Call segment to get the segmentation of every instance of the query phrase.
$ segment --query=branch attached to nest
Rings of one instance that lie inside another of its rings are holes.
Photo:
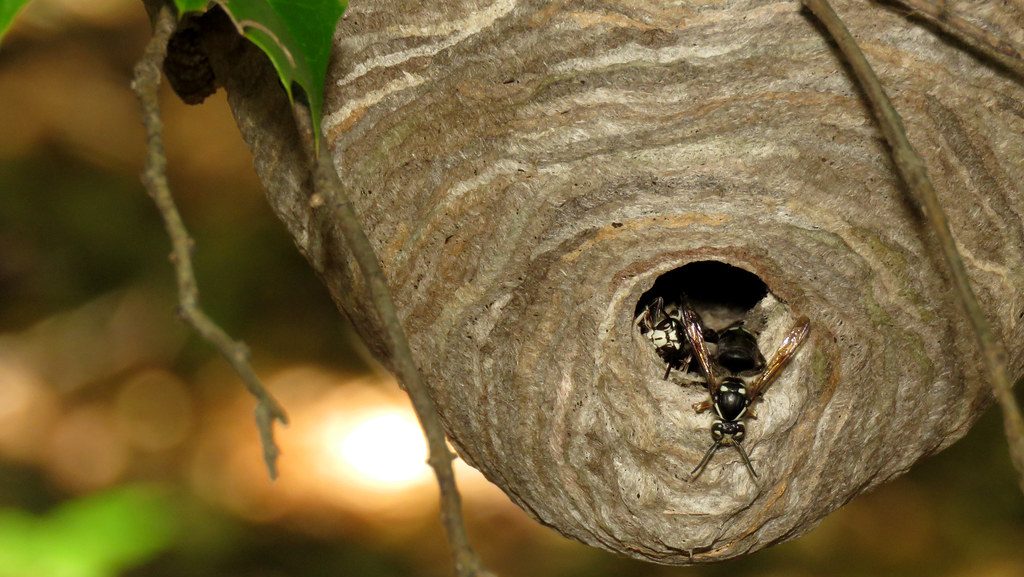
[[[175,268],[179,297],[179,310],[181,317],[206,340],[218,349],[239,374],[248,390],[257,401],[256,418],[264,456],[271,478],[276,478],[279,450],[274,439],[273,430],[274,420],[287,425],[287,414],[260,381],[249,361],[250,351],[243,342],[234,340],[199,308],[199,295],[192,263],[192,252],[194,244],[175,205],[166,174],[166,159],[162,137],[162,121],[160,115],[158,96],[162,64],[166,55],[168,40],[175,29],[175,18],[169,7],[163,7],[159,12],[155,21],[154,33],[142,57],[136,66],[132,86],[140,101],[147,135],[147,158],[142,180],[148,192],[155,202],[164,221],[167,233],[172,242],[171,260]]]
[[[922,159],[913,148],[906,134],[902,121],[865,56],[839,17],[826,0],[802,0],[829,32],[853,71],[857,82],[867,96],[874,114],[891,149],[895,164],[901,176],[920,204],[929,223],[940,243],[942,254],[956,287],[958,296],[968,316],[997,400],[1002,410],[1011,458],[1018,473],[1020,488],[1024,493],[1024,420],[1015,399],[1007,369],[1006,352],[995,336],[971,286],[963,261],[949,227],[947,216],[939,201]]]
[[[411,349],[400,321],[379,261],[352,205],[329,152],[329,147],[325,138],[319,149],[316,166],[316,195],[311,203],[314,208],[324,206],[331,222],[338,225],[363,274],[371,298],[389,342],[389,348],[397,376],[409,395],[428,442],[429,450],[428,462],[433,469],[439,485],[442,520],[453,550],[457,574],[461,577],[484,577],[491,574],[481,567],[479,558],[470,546],[462,515],[461,502],[452,467],[453,456],[447,445],[445,434],[436,406],[423,383],[413,358]]]
[[[1008,42],[954,14],[950,13],[945,5],[937,5],[928,0],[892,0],[908,9],[912,14],[932,23],[947,34],[956,38],[1017,74],[1020,78],[1024,79],[1024,57],[1018,49]]]

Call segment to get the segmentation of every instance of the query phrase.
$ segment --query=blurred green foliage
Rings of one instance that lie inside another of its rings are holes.
[[[99,171],[70,156],[59,154],[22,161],[0,161],[0,281],[0,290],[5,298],[0,310],[0,328],[23,327],[55,311],[66,310],[90,298],[134,283],[165,287],[168,311],[175,306],[173,270],[168,260],[169,242],[152,201],[147,197],[135,175]],[[331,303],[324,289],[255,190],[206,190],[198,183],[198,193],[179,199],[186,222],[197,242],[195,261],[203,306],[227,331],[250,341],[253,349],[273,351],[277,357],[323,361],[357,372],[366,370],[365,361],[358,355],[338,353],[352,349],[353,333]],[[192,338],[178,368],[190,370],[211,356],[209,345]]]
[[[22,162],[0,162],[0,222],[3,226],[0,230],[0,285],[8,300],[8,306],[0,308],[0,326],[22,326],[51,312],[69,308],[81,302],[84,295],[102,294],[139,278],[160,275],[159,269],[166,267],[167,241],[159,232],[159,221],[150,216],[151,203],[145,195],[139,195],[135,181],[88,169],[73,158],[35,158]]]
[[[131,566],[141,563],[169,547],[174,540],[175,524],[169,501],[154,489],[137,486],[125,486],[105,492],[64,502],[48,515],[39,517],[16,510],[0,510],[0,577],[115,577]]]

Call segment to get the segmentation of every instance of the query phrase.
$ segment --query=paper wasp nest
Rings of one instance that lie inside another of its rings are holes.
[[[379,0],[353,3],[338,32],[326,113],[326,138],[386,272],[426,381],[459,452],[538,520],[580,541],[638,558],[677,565],[728,558],[801,535],[832,510],[962,436],[990,399],[973,344],[933,242],[891,165],[889,150],[839,58],[796,2],[695,2],[448,0],[426,3]],[[1020,375],[1024,356],[1024,85],[882,4],[844,1],[835,6],[856,35],[905,118],[911,140],[924,155],[985,310],[1010,349],[1012,376]],[[768,357],[799,314],[811,318],[811,335],[756,408],[745,445],[761,478],[756,486],[734,451],[720,450],[697,480],[686,479],[709,445],[712,416],[691,410],[708,392],[664,377],[665,364],[635,324],[638,303],[660,276],[697,260],[724,263],[751,272],[766,288],[757,343]],[[378,352],[382,344],[357,271],[334,224],[318,222],[309,206],[310,178],[291,116],[271,69],[240,43],[220,54],[220,71],[276,210],[344,310]],[[1024,42],[1009,5],[972,4],[972,19],[1009,41]]]

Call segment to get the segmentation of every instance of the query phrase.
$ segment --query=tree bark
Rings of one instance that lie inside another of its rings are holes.
[[[421,370],[458,452],[539,521],[585,543],[660,563],[685,564],[730,558],[803,534],[831,511],[961,437],[990,402],[978,355],[927,226],[907,197],[877,126],[842,62],[796,2],[691,2],[680,4],[619,1],[443,0],[427,3],[382,0],[352,4],[338,31],[324,123],[328,145],[379,256]],[[1012,376],[1024,367],[1024,83],[881,4],[837,3],[903,116],[911,140],[923,155],[982,303],[1009,352]],[[698,480],[686,477],[710,444],[711,416],[691,410],[708,392],[664,376],[664,364],[633,323],[638,301],[661,274],[701,259],[730,263],[759,275],[772,293],[762,304],[761,350],[770,355],[798,315],[811,317],[812,334],[748,420],[746,447],[761,478],[756,485],[734,452],[721,450]],[[339,305],[386,363],[384,343],[361,279],[335,225],[313,216],[311,164],[272,68],[228,28],[205,39],[218,80],[224,84],[273,206]],[[972,4],[971,22],[1019,47],[1024,43],[1024,9],[995,1]]]

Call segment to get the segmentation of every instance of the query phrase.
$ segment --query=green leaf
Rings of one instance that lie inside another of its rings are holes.
[[[3,38],[10,26],[15,16],[25,4],[27,4],[28,0],[0,0],[0,41]]]
[[[298,85],[304,92],[308,101],[316,140],[318,145],[323,110],[326,74],[330,56],[334,31],[337,23],[347,6],[347,0],[174,0],[180,14],[203,11],[213,2],[224,9],[242,34],[266,53],[277,71],[290,98],[294,102],[293,85]]]

